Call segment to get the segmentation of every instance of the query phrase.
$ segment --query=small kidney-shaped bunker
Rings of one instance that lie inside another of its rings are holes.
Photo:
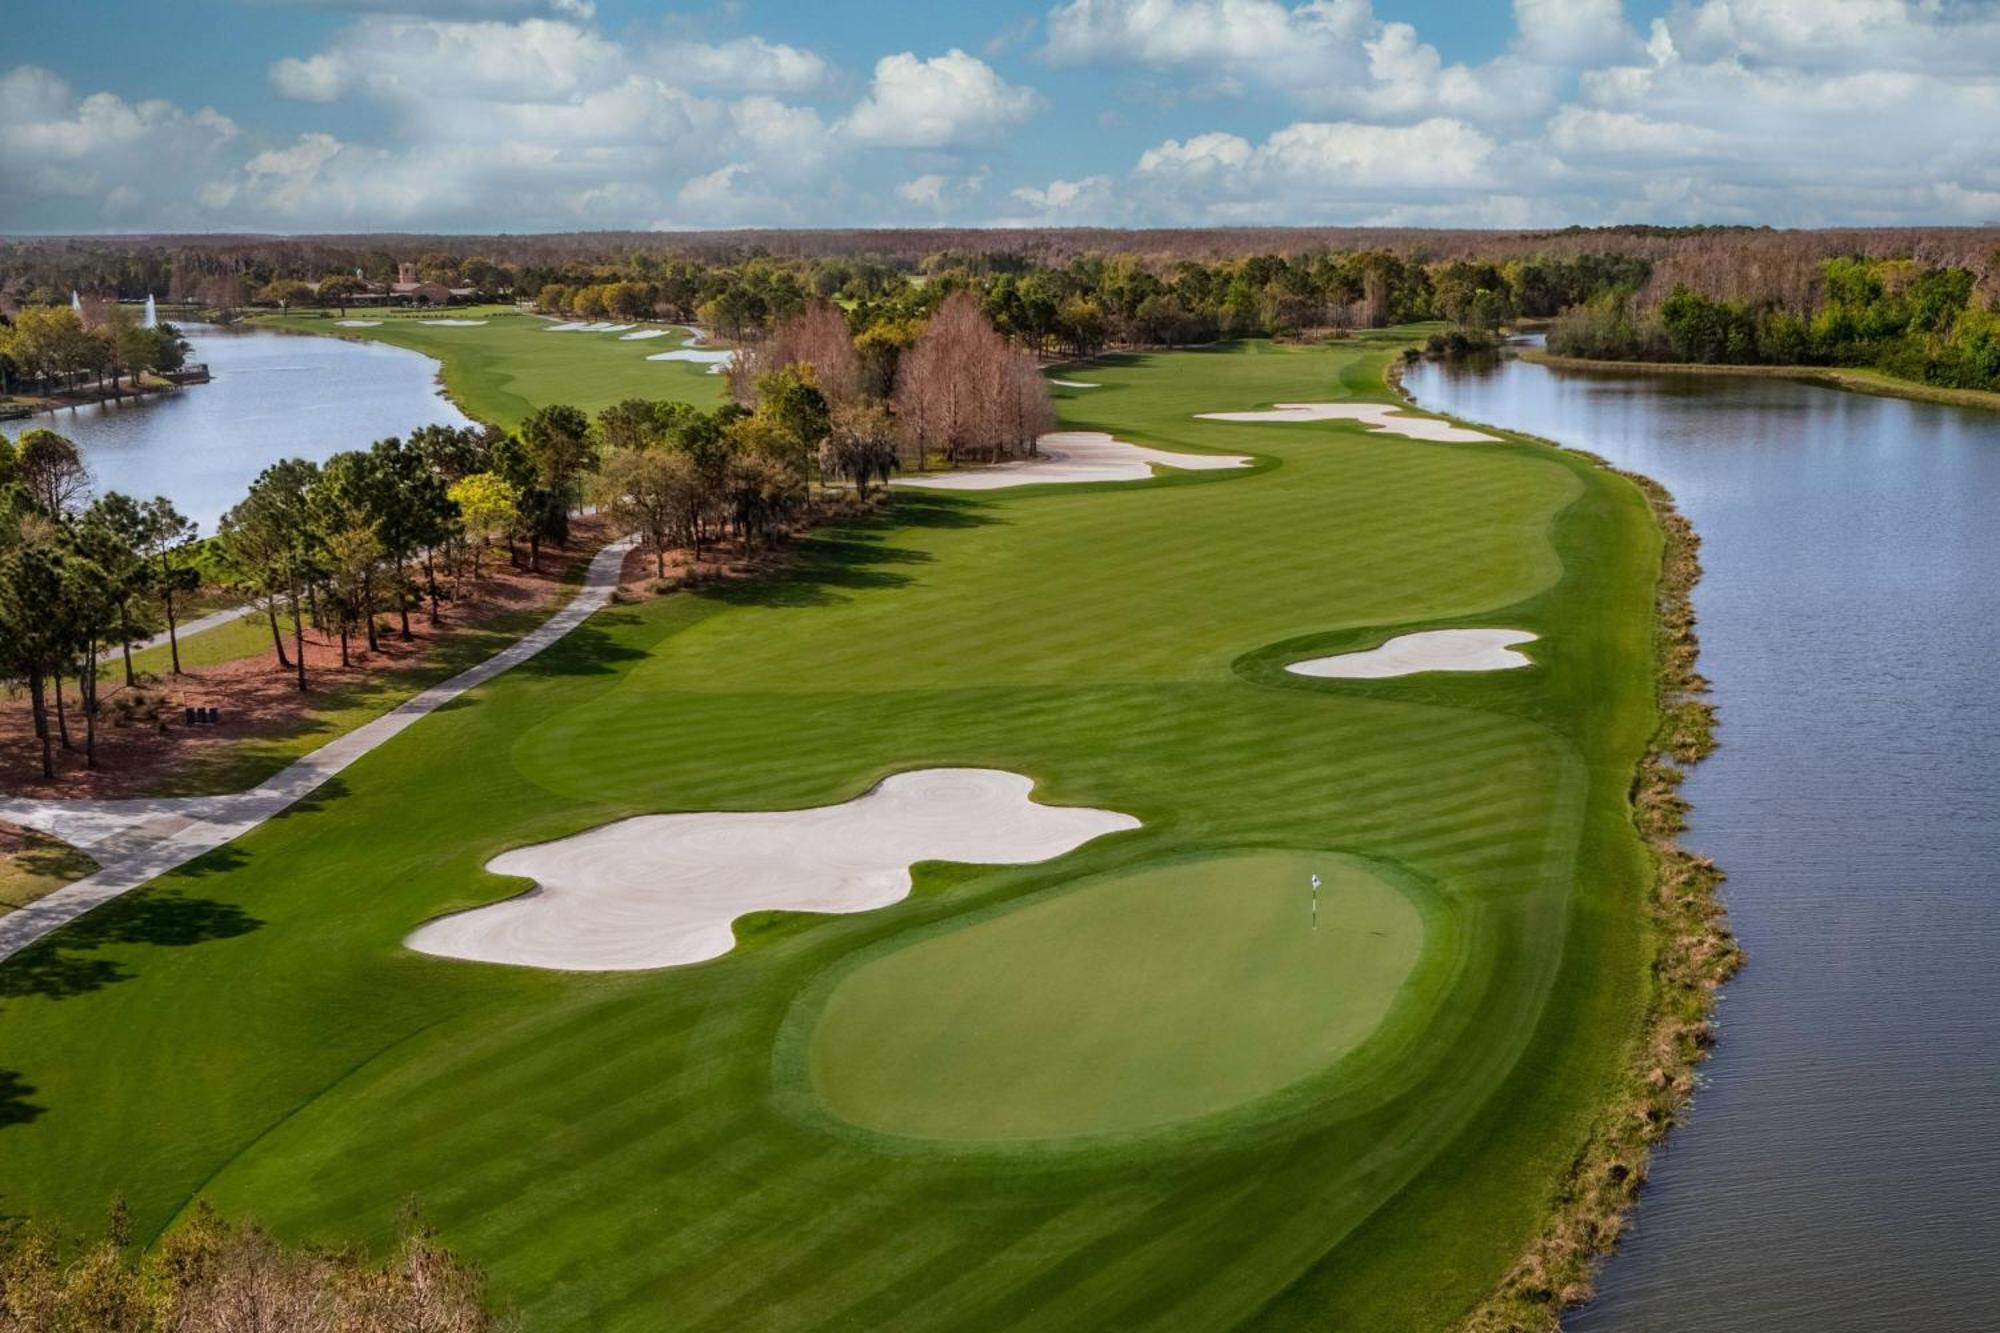
[[[828,992],[806,1042],[806,1071],[814,1097],[838,1119],[893,1136],[992,1144],[1149,1130],[1250,1103],[1320,1072],[1354,1050],[1383,1024],[1413,976],[1423,946],[1423,916],[1410,897],[1363,864],[1329,853],[1255,850],[1162,863],[1085,879],[1066,891],[910,943],[857,965]],[[1311,880],[1319,875],[1316,922]]]

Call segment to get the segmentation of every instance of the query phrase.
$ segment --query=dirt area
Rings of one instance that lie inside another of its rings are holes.
[[[544,551],[540,573],[511,568],[502,555],[490,555],[481,579],[442,607],[443,626],[433,629],[425,608],[412,609],[412,641],[403,642],[395,615],[380,616],[379,651],[370,653],[363,635],[350,642],[350,665],[341,666],[338,638],[307,627],[305,642],[309,691],[299,693],[294,670],[280,667],[272,650],[170,676],[144,676],[134,690],[107,680],[100,702],[97,769],[84,767],[84,726],[73,680],[65,683],[72,749],[57,748],[57,779],[42,779],[29,699],[21,690],[0,697],[0,791],[21,797],[108,798],[162,794],[172,779],[216,766],[234,744],[293,736],[322,725],[331,711],[358,705],[372,689],[396,689],[395,676],[433,665],[442,653],[472,648],[469,637],[551,609],[567,595],[563,576],[583,563],[608,540],[600,520],[585,517],[573,523],[571,547],[561,552]],[[217,708],[219,724],[187,724],[187,708]],[[634,581],[632,597],[644,597],[649,576]],[[293,649],[288,621],[281,615],[288,655]],[[651,574],[650,556],[639,573]]]
[[[0,822],[0,915],[25,905],[68,883],[92,873],[97,867],[89,858],[60,842],[35,832]]]

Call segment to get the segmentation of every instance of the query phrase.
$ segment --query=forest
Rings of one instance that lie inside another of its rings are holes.
[[[1798,231],[1727,227],[1617,227],[1539,232],[1295,229],[1204,231],[601,233],[529,237],[193,237],[32,239],[0,242],[0,320],[85,296],[137,300],[150,293],[219,313],[259,306],[348,305],[360,283],[386,281],[400,262],[415,262],[420,276],[555,315],[696,322],[737,343],[757,343],[818,300],[843,310],[873,392],[887,394],[889,367],[948,296],[970,291],[1000,334],[1038,355],[1088,356],[1111,346],[1191,345],[1244,336],[1311,337],[1411,321],[1446,320],[1479,341],[1500,327],[1550,320],[1552,351],[1605,359],[1871,366],[1912,379],[1957,387],[1999,388],[2000,232],[1979,228]],[[0,328],[0,377],[89,370],[88,361],[27,362]]]

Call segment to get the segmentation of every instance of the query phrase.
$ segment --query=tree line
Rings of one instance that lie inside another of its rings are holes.
[[[1904,378],[1954,388],[2000,391],[2000,289],[1981,297],[1979,276],[1971,269],[1914,262],[1845,257],[1822,261],[1813,305],[1801,310],[1768,301],[1720,299],[1682,283],[1650,308],[1625,293],[1606,293],[1566,313],[1550,330],[1548,348],[1559,355],[1604,359],[1704,363],[1848,366],[1874,367]]]

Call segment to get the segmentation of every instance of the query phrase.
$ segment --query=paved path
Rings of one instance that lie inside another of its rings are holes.
[[[593,559],[580,590],[542,625],[485,661],[413,697],[387,713],[325,744],[250,791],[207,797],[107,800],[32,800],[0,798],[0,821],[36,829],[86,851],[102,869],[0,918],[0,959],[5,959],[58,928],[126,892],[239,837],[298,802],[356,760],[397,735],[426,714],[538,654],[610,601],[633,538],[609,545]]]
[[[178,625],[176,632],[178,639],[184,642],[190,637],[205,631],[255,614],[255,608],[247,606],[238,606],[224,609]],[[133,642],[133,651],[138,652],[167,645],[169,641],[168,633],[164,631],[145,640]]]

